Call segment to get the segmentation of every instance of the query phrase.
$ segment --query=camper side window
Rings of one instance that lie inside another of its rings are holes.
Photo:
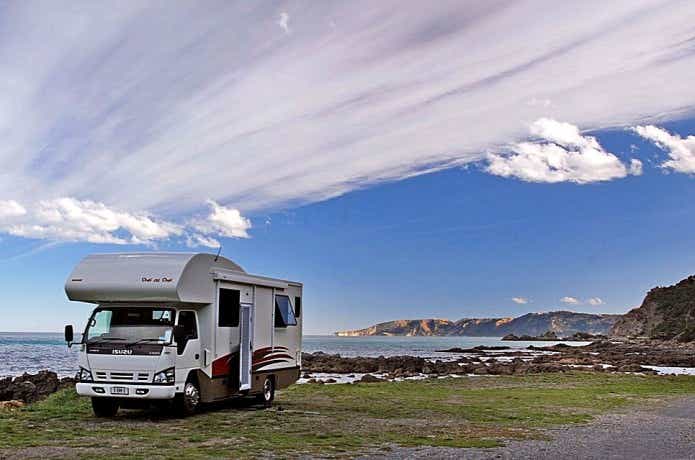
[[[219,327],[239,327],[240,298],[240,290],[224,289],[220,289],[219,296],[219,307],[218,323]]]
[[[294,308],[295,313],[295,317],[298,318],[301,316],[301,305],[302,305],[301,301],[302,301],[301,297],[297,296],[296,295],[294,304],[295,310]]]
[[[289,297],[284,295],[275,295],[275,327],[284,327],[297,325],[296,318]]]

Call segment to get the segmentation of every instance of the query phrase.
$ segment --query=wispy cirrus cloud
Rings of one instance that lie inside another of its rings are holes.
[[[36,210],[60,196],[137,216],[132,231],[143,225],[159,236],[160,215],[179,226],[208,210],[207,199],[247,214],[321,200],[378,183],[448,167],[476,163],[500,145],[524,143],[528,125],[541,118],[565,121],[583,129],[632,125],[652,116],[673,117],[695,104],[690,75],[695,61],[691,38],[695,5],[689,2],[618,1],[601,4],[600,15],[592,2],[510,1],[438,1],[424,9],[414,3],[371,1],[306,3],[287,1],[279,15],[276,4],[211,1],[203,9],[193,3],[145,2],[110,2],[106,4],[76,0],[68,5],[31,1],[4,3],[0,8],[0,67],[0,200],[20,202],[28,215],[15,233],[64,235],[64,230],[47,230],[48,222]],[[622,176],[624,167],[636,174],[640,165],[620,165],[603,151],[595,148],[599,173],[580,165],[564,171],[569,180],[582,183]],[[98,226],[85,233],[74,227],[68,234],[89,239],[142,240],[125,226],[129,220],[122,215],[115,232]],[[520,154],[536,158],[571,157],[572,149],[528,145]],[[210,244],[215,235],[203,234]]]

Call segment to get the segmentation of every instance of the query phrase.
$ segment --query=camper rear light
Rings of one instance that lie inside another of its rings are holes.
[[[162,371],[155,374],[153,379],[153,383],[158,384],[173,384],[175,381],[175,369],[173,367]]]
[[[80,369],[78,372],[76,376],[76,380],[79,382],[92,382],[93,380],[92,373],[88,370],[84,368],[80,367]]]

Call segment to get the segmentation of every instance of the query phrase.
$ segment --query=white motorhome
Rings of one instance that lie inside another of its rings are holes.
[[[94,254],[82,260],[67,280],[65,290],[70,300],[97,304],[85,328],[80,345],[77,393],[91,397],[96,416],[114,416],[120,406],[172,399],[181,413],[190,414],[201,404],[244,395],[253,395],[266,405],[271,405],[276,389],[287,387],[299,378],[301,362],[302,310],[302,283],[247,274],[239,265],[225,258],[209,254],[160,253]],[[71,345],[73,338],[73,326],[66,326],[66,340]]]

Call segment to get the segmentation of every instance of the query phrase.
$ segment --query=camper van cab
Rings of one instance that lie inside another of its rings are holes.
[[[170,400],[182,414],[194,413],[201,404],[250,394],[266,405],[272,404],[275,390],[289,386],[299,378],[301,362],[302,312],[302,283],[247,274],[239,265],[225,258],[208,254],[156,253],[90,255],[81,261],[67,280],[66,291],[69,300],[96,303],[80,342],[77,394],[91,397],[96,416],[114,416],[120,407]],[[73,340],[73,326],[66,326],[65,337],[70,346]]]

